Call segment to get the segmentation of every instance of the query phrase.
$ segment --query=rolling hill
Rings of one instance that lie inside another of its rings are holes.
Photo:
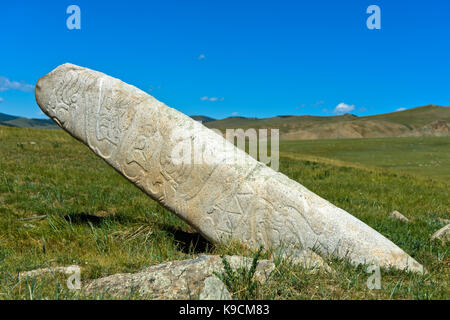
[[[280,138],[288,140],[330,139],[351,138],[371,138],[394,137],[423,136],[450,136],[450,107],[445,107],[433,105],[428,105],[401,111],[377,115],[360,117],[350,114],[338,116],[279,116],[261,119],[255,118],[233,117],[209,122],[204,125],[210,128],[215,128],[223,131],[227,128],[240,128],[244,129],[253,128],[257,129],[264,128],[278,128],[280,132]]]
[[[202,123],[213,122],[211,121],[216,121],[216,119],[206,116],[199,115],[195,115],[193,116],[189,116],[193,119]]]
[[[429,136],[450,136],[450,107],[445,107],[433,105],[428,105],[401,111],[376,115],[359,117],[352,114],[348,114],[337,116],[305,116],[284,115],[268,118],[257,118],[231,117],[219,120],[206,116],[198,115],[190,117],[201,122],[207,127],[221,130],[242,128],[243,129],[253,128],[257,129],[268,128],[278,128],[280,132],[280,138],[286,140],[334,139],[351,138],[371,138]],[[23,128],[35,128],[58,129],[57,125],[49,119],[29,119],[0,113],[0,125]]]
[[[32,119],[21,117],[8,115],[6,114],[0,113],[0,125],[11,127],[25,128],[29,128],[52,129],[57,129],[59,128],[52,120],[48,119]]]

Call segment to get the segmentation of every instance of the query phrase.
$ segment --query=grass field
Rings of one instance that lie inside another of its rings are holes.
[[[83,282],[113,273],[137,271],[147,266],[171,260],[189,258],[201,253],[253,255],[239,246],[214,246],[206,242],[187,225],[141,192],[81,144],[62,131],[8,128],[0,126],[0,299],[65,299],[108,298],[108,296],[85,296],[78,292],[66,289],[64,277],[47,278],[32,280],[19,280],[17,272],[50,266],[77,264],[81,266]],[[281,148],[280,171],[368,224],[393,241],[426,267],[428,273],[424,276],[392,270],[382,270],[382,290],[369,290],[365,284],[369,276],[364,266],[356,268],[341,260],[327,260],[336,272],[312,274],[283,260],[279,262],[271,280],[249,295],[245,288],[233,289],[234,298],[271,299],[449,299],[449,276],[448,245],[430,239],[431,234],[443,226],[442,218],[450,218],[448,141],[440,138],[408,138],[398,139],[322,141],[283,142]],[[387,214],[396,208],[412,220],[409,224],[389,219]],[[47,214],[47,219],[26,221],[22,218]],[[419,166],[436,161],[439,165]],[[271,252],[264,252],[263,257],[270,257]]]
[[[386,168],[401,172],[446,180],[450,180],[450,137],[409,137],[405,138],[395,138],[323,140],[289,141],[282,141],[280,149],[285,155],[294,154],[298,155],[300,154],[322,158],[330,158],[367,166]]]

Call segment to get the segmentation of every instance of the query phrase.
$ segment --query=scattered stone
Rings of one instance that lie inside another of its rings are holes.
[[[117,274],[94,280],[85,287],[85,292],[89,294],[98,294],[107,293],[113,296],[126,296],[132,293],[137,293],[144,298],[155,299],[198,299],[203,291],[206,297],[205,287],[205,280],[210,277],[214,276],[215,271],[220,274],[224,272],[223,263],[220,256],[204,255],[194,259],[177,261],[173,261],[162,264],[149,267],[137,273],[131,274]],[[255,273],[255,280],[262,282],[266,280],[275,267],[274,262],[267,260],[260,260]],[[233,269],[243,267],[250,268],[253,259],[239,256],[225,256]],[[208,286],[210,285],[213,280],[208,280]]]
[[[396,210],[395,210],[391,213],[389,214],[390,218],[398,220],[405,222],[409,222],[409,219],[407,218],[398,211]]]
[[[36,142],[32,141],[28,143],[31,145],[36,145]]]
[[[440,218],[438,218],[439,221],[443,223],[448,224],[450,223],[450,219]]]
[[[446,226],[440,229],[432,235],[431,239],[433,240],[437,239],[443,242],[449,242],[450,240],[450,224],[447,224]]]
[[[28,217],[21,219],[24,221],[39,220],[44,219],[48,216],[46,215],[42,215],[40,216],[36,216]]]
[[[225,285],[220,279],[214,276],[212,276],[205,279],[203,291],[200,293],[199,300],[232,300],[232,297]]]
[[[355,264],[364,263],[423,272],[423,267],[396,245],[379,233],[347,212],[335,206],[295,181],[259,162],[226,140],[222,136],[174,109],[168,107],[143,91],[105,74],[70,64],[63,64],[39,80],[35,88],[36,99],[43,112],[74,137],[83,142],[95,153],[152,198],[187,222],[211,242],[226,242],[234,240],[257,250],[261,244],[266,249],[284,248],[292,254],[305,248],[317,248],[318,252],[348,259]]]
[[[34,270],[21,272],[19,274],[19,279],[30,278],[44,276],[53,275],[57,273],[72,274],[80,270],[80,267],[76,265],[69,265],[71,266],[63,267],[54,267],[42,268]]]

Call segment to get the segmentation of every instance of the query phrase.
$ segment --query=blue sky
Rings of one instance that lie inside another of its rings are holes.
[[[189,115],[199,114],[219,118],[235,115],[251,117],[266,117],[284,114],[332,115],[337,110],[349,110],[358,116],[388,112],[427,104],[450,105],[450,0],[334,1],[330,0],[300,1],[195,1],[134,1],[2,1],[0,9],[0,112],[29,117],[44,117],[35,102],[33,88],[38,79],[62,63],[69,62],[101,71],[136,86],[169,105]],[[368,30],[366,8],[373,3],[381,8],[381,30]],[[77,4],[81,10],[81,30],[67,30],[67,6]]]

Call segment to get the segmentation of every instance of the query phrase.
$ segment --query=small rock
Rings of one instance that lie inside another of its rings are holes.
[[[32,141],[28,143],[31,145],[36,145],[36,142]]]
[[[26,278],[43,276],[50,275],[57,273],[73,274],[74,273],[80,270],[80,267],[76,265],[69,265],[71,266],[63,267],[54,267],[42,268],[29,271],[20,272],[19,275],[19,279],[23,279]]]
[[[438,218],[439,221],[443,223],[448,224],[450,223],[450,219],[440,218]]]
[[[431,239],[433,240],[437,239],[442,241],[443,242],[448,242],[450,239],[450,224],[447,224],[446,226],[440,229],[432,235]]]
[[[47,215],[41,215],[39,216],[35,216],[22,218],[23,222],[24,221],[39,220],[47,218]]]
[[[232,300],[232,297],[230,293],[227,289],[224,283],[218,278],[214,276],[212,276],[205,279],[203,291],[200,293],[199,300]]]
[[[390,218],[399,220],[405,222],[409,222],[409,219],[407,218],[399,212],[396,210],[395,210],[391,213],[389,214]]]

